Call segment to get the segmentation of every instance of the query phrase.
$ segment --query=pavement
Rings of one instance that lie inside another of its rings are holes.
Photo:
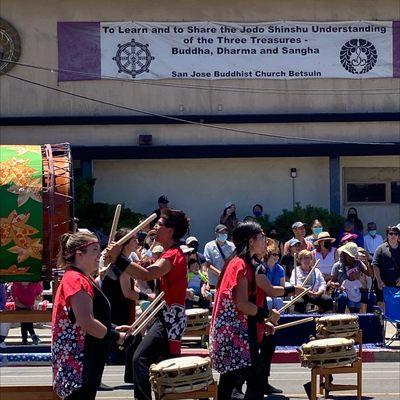
[[[24,365],[28,364],[20,357],[11,358],[11,354],[32,353],[43,354],[36,360],[36,365],[46,365],[50,364],[50,354],[51,333],[50,324],[35,324],[35,330],[42,342],[40,346],[34,346],[30,344],[24,347],[21,343],[20,329],[18,324],[13,325],[5,342],[7,347],[6,349],[0,348],[0,366],[13,364]],[[400,341],[395,341],[388,347],[367,345],[363,346],[363,362],[400,362]],[[282,348],[278,347],[273,359],[272,363],[295,363],[299,362],[298,352],[296,347],[289,348],[287,347]],[[208,356],[208,350],[203,348],[199,348],[199,342],[195,343],[185,340],[183,343],[183,354],[190,355]],[[395,332],[393,327],[388,327],[387,336],[391,335]]]
[[[362,388],[363,400],[400,400],[400,362],[388,362],[378,363],[368,363],[363,365]],[[308,399],[303,388],[303,384],[310,380],[310,370],[297,364],[278,364],[272,365],[270,383],[284,390],[283,395],[267,396],[266,400]],[[0,369],[0,387],[6,385],[51,385],[51,367],[4,367]],[[133,399],[133,386],[123,383],[123,366],[106,366],[103,378],[103,383],[113,388],[113,390],[98,392],[96,399],[119,400]],[[356,384],[356,374],[334,375],[334,383],[339,384]],[[355,391],[348,392],[337,392],[330,398],[343,400],[356,399]],[[219,380],[218,374],[214,373],[214,379]]]

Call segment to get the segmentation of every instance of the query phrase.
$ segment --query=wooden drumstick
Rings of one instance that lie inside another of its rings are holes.
[[[321,260],[317,260],[313,267],[310,271],[301,285],[301,287],[304,287],[307,282],[311,276],[315,269],[318,265],[320,261]]]
[[[135,330],[132,334],[132,336],[136,336],[144,327],[146,327],[157,314],[166,304],[165,300],[163,300],[148,316]]]
[[[154,220],[157,218],[157,214],[153,213],[141,223],[127,234],[121,238],[121,239],[116,242],[117,245],[122,245],[131,239],[138,232],[143,228],[149,224]]]
[[[120,215],[122,207],[122,205],[121,204],[117,204],[114,215],[114,217],[112,225],[110,232],[108,243],[109,246],[113,240],[114,241]]]
[[[305,290],[280,309],[278,311],[280,314],[286,310],[288,308],[295,303],[302,297],[311,290],[311,287]]]
[[[143,311],[136,321],[134,321],[130,328],[131,331],[133,331],[136,327],[139,324],[146,318],[155,307],[157,304],[163,297],[165,293],[164,292],[160,292],[158,296],[151,302],[147,309]]]
[[[285,324],[279,325],[275,327],[275,331],[277,330],[284,329],[290,327],[308,322],[310,322],[314,320],[314,317],[307,317],[307,318],[295,321],[290,322]]]

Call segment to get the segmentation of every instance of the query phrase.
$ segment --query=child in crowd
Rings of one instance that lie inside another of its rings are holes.
[[[362,284],[358,277],[358,273],[357,268],[352,268],[347,271],[348,279],[345,279],[342,285],[341,290],[345,291],[347,295],[348,299],[348,307],[351,313],[359,313],[361,305],[361,292]]]
[[[186,308],[193,308],[193,305],[196,304],[201,308],[210,308],[211,295],[209,291],[208,279],[206,275],[200,271],[200,265],[196,259],[189,259],[188,264],[188,297],[186,300]]]
[[[10,323],[0,323],[0,348],[6,347],[5,342],[4,342],[8,334]],[[7,294],[6,285],[2,283],[0,283],[0,311],[5,309],[5,307],[7,300]]]
[[[15,303],[16,310],[30,310],[34,308],[35,301],[41,301],[42,297],[43,287],[42,282],[12,282],[11,293]],[[34,330],[33,323],[21,323],[22,344],[27,346],[28,342],[27,340],[28,332],[30,333],[33,344],[37,345],[41,342]]]

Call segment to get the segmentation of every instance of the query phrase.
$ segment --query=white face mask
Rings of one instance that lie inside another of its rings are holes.
[[[222,242],[225,242],[228,238],[228,234],[224,233],[222,234],[218,234],[218,240]]]

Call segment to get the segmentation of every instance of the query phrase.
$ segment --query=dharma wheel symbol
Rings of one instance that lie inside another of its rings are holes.
[[[125,73],[131,75],[133,79],[139,74],[145,72],[149,72],[149,67],[151,62],[154,58],[148,49],[148,44],[141,44],[133,39],[129,42],[124,44],[118,44],[118,49],[116,55],[112,58],[117,64],[119,73]]]

